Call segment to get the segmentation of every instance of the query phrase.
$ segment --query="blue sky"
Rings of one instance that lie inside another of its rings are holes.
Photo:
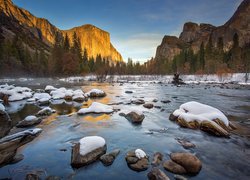
[[[161,42],[164,35],[174,35],[179,36],[184,23],[190,21],[200,23],[210,23],[217,26],[224,24],[232,15],[242,0],[34,0],[30,1],[24,0],[13,0],[14,3],[23,8],[26,9],[36,16],[45,18],[61,29],[68,29],[85,24],[92,24],[111,33],[111,41],[113,44],[122,55],[125,61],[129,57],[143,62],[155,55],[156,48]]]

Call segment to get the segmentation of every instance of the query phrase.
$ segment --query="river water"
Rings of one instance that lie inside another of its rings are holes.
[[[32,79],[34,80],[10,82],[14,84],[29,87],[33,89],[44,89],[46,85],[52,85],[56,87],[69,87],[75,89],[80,88],[85,92],[93,88],[103,89],[107,95],[106,97],[97,99],[90,99],[82,104],[69,102],[56,101],[52,102],[50,106],[58,111],[52,115],[45,119],[37,127],[42,128],[43,132],[36,139],[20,148],[19,147],[18,154],[24,154],[24,159],[16,164],[8,165],[0,168],[0,177],[4,178],[23,179],[27,173],[34,172],[39,174],[43,178],[49,175],[58,176],[65,179],[146,179],[151,167],[146,171],[140,172],[136,172],[129,169],[126,163],[125,158],[126,153],[132,149],[141,148],[152,158],[153,154],[158,151],[164,154],[164,160],[168,160],[170,152],[190,152],[195,154],[202,162],[202,168],[199,174],[195,176],[185,176],[190,179],[249,179],[250,175],[250,86],[204,84],[194,85],[190,84],[179,87],[173,86],[170,84],[146,82],[126,83],[122,84],[116,83],[103,83],[89,82],[69,83],[51,79]],[[230,138],[221,138],[215,137],[201,131],[182,128],[168,119],[169,115],[183,103],[189,101],[196,101],[210,105],[219,109],[225,113],[229,119],[237,125],[238,129],[231,134]],[[78,169],[73,169],[70,164],[71,158],[71,148],[74,142],[85,136],[96,135],[102,136],[106,140],[108,151],[119,148],[121,152],[111,166],[105,167],[99,161],[88,166]],[[109,115],[96,115],[90,114],[83,116],[79,116],[75,113],[79,108],[88,106],[93,101],[101,102],[107,104],[118,104],[113,106],[117,109],[124,110],[138,110],[144,112],[145,118],[142,124],[135,126],[128,121],[117,112]],[[34,114],[40,109],[37,105],[28,104],[24,101],[12,103],[7,109],[11,117],[14,124],[28,115]],[[153,104],[162,108],[145,109],[142,105],[137,105],[129,104],[130,100],[140,98],[152,103],[153,98],[159,101]],[[196,148],[186,150],[177,142],[176,138],[185,138],[195,144]],[[175,175],[160,167],[172,180]],[[161,100],[170,100],[171,102],[167,104],[162,103]],[[133,94],[126,94],[125,90],[132,90]]]

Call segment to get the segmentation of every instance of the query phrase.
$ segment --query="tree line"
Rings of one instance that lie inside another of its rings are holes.
[[[48,50],[45,48],[39,48],[39,46],[34,46],[32,50],[27,42],[22,38],[17,35],[11,40],[5,40],[0,31],[0,74],[10,73],[14,75],[20,71],[37,76],[67,76],[93,74],[100,75],[115,75],[162,74],[172,74],[178,72],[182,74],[206,74],[240,72],[249,72],[250,68],[250,44],[246,44],[243,48],[239,46],[239,38],[237,34],[234,35],[232,47],[227,51],[224,50],[224,45],[223,38],[219,38],[216,43],[212,42],[211,36],[207,44],[201,43],[199,50],[195,54],[192,48],[184,48],[179,54],[175,56],[173,60],[165,59],[152,59],[141,65],[138,61],[134,62],[130,57],[126,63],[121,61],[112,61],[105,57],[103,57],[99,54],[95,57],[89,57],[86,47],[82,50],[81,43],[75,32],[73,35],[71,43],[67,34],[64,36],[58,32],[55,37],[55,42],[52,48]]]
[[[185,48],[181,50],[180,54],[176,55],[173,60],[165,59],[152,60],[148,62],[147,68],[149,74],[171,74],[177,72],[184,74],[218,74],[238,72],[250,72],[250,45],[249,43],[242,47],[239,46],[239,38],[236,32],[233,37],[233,43],[231,48],[227,52],[224,48],[224,44],[222,36],[216,40],[218,41],[213,43],[211,35],[206,45],[202,42],[198,51],[195,54],[191,47]]]

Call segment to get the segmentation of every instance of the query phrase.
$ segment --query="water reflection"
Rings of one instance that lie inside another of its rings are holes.
[[[98,115],[90,114],[92,115],[87,115],[83,117],[83,120],[90,121],[90,122],[105,121],[110,120],[110,115],[106,114],[102,114]]]

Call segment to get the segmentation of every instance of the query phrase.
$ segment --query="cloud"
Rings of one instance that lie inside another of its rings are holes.
[[[144,62],[152,57],[154,57],[156,50],[157,46],[160,45],[161,42],[164,35],[163,34],[153,33],[138,33],[128,37],[125,39],[119,39],[113,40],[114,43],[117,48],[122,55],[125,61],[130,57],[134,59],[133,60],[137,61]]]

